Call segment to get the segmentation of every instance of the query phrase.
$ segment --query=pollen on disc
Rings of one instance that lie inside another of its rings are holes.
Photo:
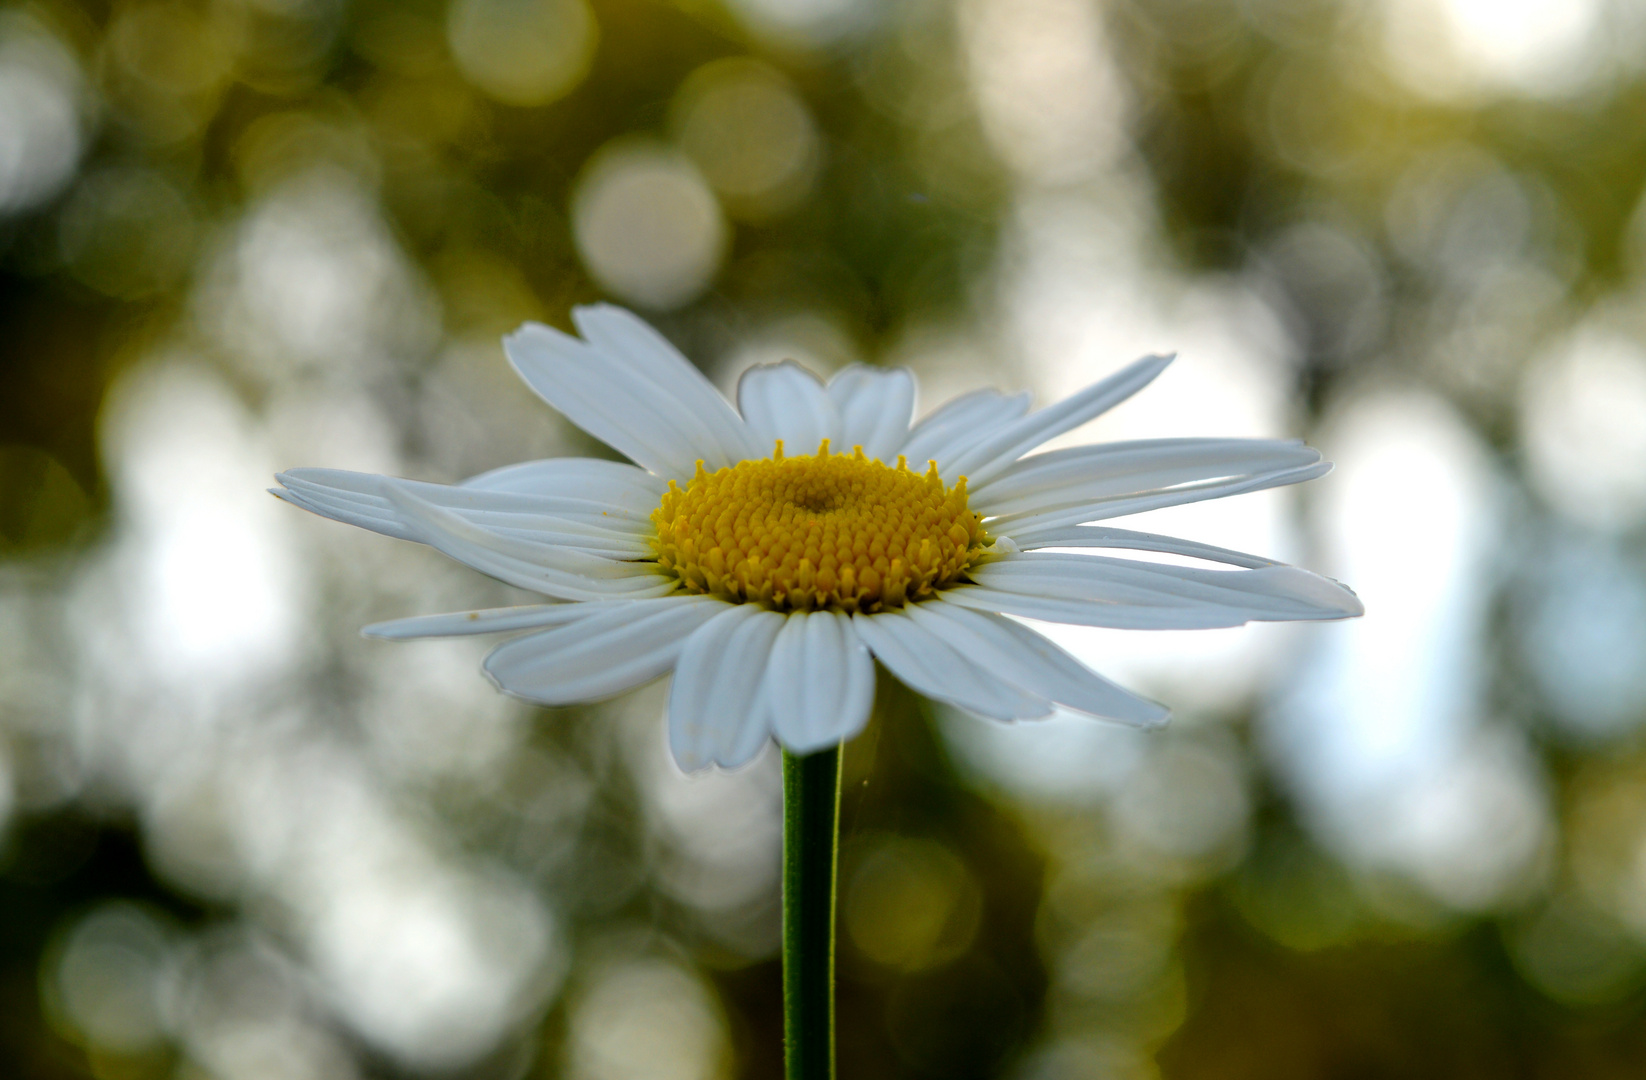
[[[867,458],[859,447],[850,455],[831,454],[826,438],[813,456],[786,457],[780,440],[772,458],[749,460],[709,474],[699,462],[695,477],[683,488],[672,481],[654,514],[658,565],[674,574],[688,591],[766,605],[779,610],[833,610],[871,613],[924,599],[960,579],[988,542],[979,516],[968,508],[965,479],[945,486],[933,463],[924,475],[910,470],[901,458],[895,467]]]

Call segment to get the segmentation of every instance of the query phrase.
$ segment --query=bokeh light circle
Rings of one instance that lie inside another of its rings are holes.
[[[1580,332],[1568,345],[1534,364],[1527,372],[1521,388],[1521,437],[1529,478],[1538,493],[1564,515],[1593,528],[1625,530],[1646,517],[1646,348],[1627,336],[1605,331]]]
[[[727,228],[719,205],[697,167],[679,154],[662,147],[638,142],[617,142],[595,154],[579,179],[573,201],[572,222],[576,246],[589,273],[614,296],[652,309],[671,309],[690,301],[708,287],[720,265],[727,239]]]
[[[469,81],[496,100],[516,106],[540,106],[561,98],[579,84],[587,73],[598,43],[598,23],[585,0],[456,0],[448,11],[447,34],[458,67]]]
[[[678,143],[690,155],[735,216],[756,220],[772,218],[792,208],[810,192],[822,148],[811,115],[796,90],[775,70],[756,61],[736,58],[705,64],[686,79],[672,104],[672,125]]]

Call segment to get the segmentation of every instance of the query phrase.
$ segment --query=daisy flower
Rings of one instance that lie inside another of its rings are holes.
[[[575,424],[634,463],[563,457],[508,466],[451,486],[322,468],[284,471],[274,494],[316,514],[427,545],[496,579],[550,598],[545,604],[410,618],[366,627],[368,636],[396,639],[515,631],[484,663],[502,691],[549,706],[607,699],[673,671],[667,719],[670,748],[683,770],[744,765],[773,737],[796,755],[838,745],[864,728],[872,704],[876,661],[918,693],[1001,722],[1046,716],[1058,707],[1139,726],[1164,723],[1168,710],[1105,680],[1017,619],[1136,629],[1215,628],[1260,621],[1337,619],[1362,614],[1361,603],[1344,586],[1301,569],[1205,544],[1091,523],[1131,514],[1309,480],[1329,471],[1318,452],[1296,441],[1178,437],[1033,451],[1142,390],[1172,359],[1149,355],[1057,404],[1032,412],[1028,395],[981,390],[954,399],[912,424],[916,384],[909,371],[850,365],[825,383],[793,361],[753,368],[739,381],[736,409],[660,334],[631,312],[602,304],[573,311],[580,338],[529,322],[503,341],[509,362],[535,392]]]

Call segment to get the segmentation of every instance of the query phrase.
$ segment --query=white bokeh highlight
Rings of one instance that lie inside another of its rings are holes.
[[[1439,398],[1414,390],[1367,394],[1345,407],[1320,440],[1339,468],[1326,485],[1318,519],[1327,543],[1328,571],[1353,582],[1367,609],[1366,617],[1321,636],[1289,690],[1284,690],[1264,732],[1271,759],[1314,833],[1341,858],[1364,872],[1392,872],[1409,877],[1441,903],[1468,910],[1488,909],[1528,885],[1551,829],[1547,799],[1535,760],[1516,731],[1491,723],[1485,699],[1487,619],[1498,570],[1491,557],[1503,522],[1498,480],[1475,436]]]
[[[0,216],[30,209],[54,195],[72,178],[83,150],[81,72],[71,52],[34,19],[17,8],[0,13]]]
[[[1520,432],[1528,479],[1542,499],[1576,523],[1603,531],[1624,532],[1646,519],[1646,348],[1631,337],[1599,327],[1585,327],[1529,367],[1520,387]]]
[[[572,231],[580,257],[595,280],[617,298],[654,310],[670,310],[696,298],[709,286],[719,268],[729,237],[721,207],[699,169],[690,159],[674,150],[642,142],[621,141],[603,148],[587,164],[577,182],[572,209]]]

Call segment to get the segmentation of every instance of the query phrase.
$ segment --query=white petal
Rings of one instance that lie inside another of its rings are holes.
[[[737,393],[739,408],[762,450],[761,456],[771,456],[776,440],[783,440],[787,456],[811,455],[817,452],[821,439],[830,438],[834,452],[841,452],[841,424],[839,410],[816,376],[795,362],[787,360],[780,363],[756,365],[744,372],[739,381]]]
[[[689,476],[698,457],[707,458],[667,416],[675,410],[655,400],[656,395],[627,369],[579,340],[543,324],[527,323],[503,339],[505,354],[518,374],[537,394],[577,426],[656,474],[681,480]]]
[[[1246,568],[1281,565],[1275,560],[1197,542],[1150,533],[1100,526],[1074,525],[1013,532],[1007,539],[1021,550],[1048,548],[1093,548],[1159,552],[1213,561]]]
[[[1079,426],[1130,397],[1152,381],[1171,362],[1173,356],[1145,356],[1105,379],[1056,404],[1041,410],[979,440],[950,461],[939,463],[944,480],[951,483],[964,474],[971,484],[982,485],[1004,470],[1025,453],[1054,437]]]
[[[1051,622],[1133,630],[1172,629],[1210,629],[1240,625],[1249,620],[1235,617],[1223,610],[1195,607],[1156,607],[1139,604],[1107,603],[1008,591],[982,586],[960,586],[943,590],[937,595],[940,600],[981,611],[1007,614]]]
[[[838,744],[859,732],[867,722],[873,701],[874,669],[869,653],[846,615],[827,611],[789,614],[773,645],[765,693],[775,734],[788,750],[802,754]]]
[[[574,603],[553,603],[410,617],[368,625],[361,630],[363,636],[389,640],[406,640],[432,637],[461,636],[539,628],[575,621],[588,615],[585,605]]]
[[[1165,490],[1133,495],[1126,495],[1040,510],[1000,516],[989,521],[989,532],[1016,538],[1017,534],[1123,516],[1176,505],[1227,497],[1308,481],[1327,474],[1333,468],[1329,462],[1319,462],[1311,465],[1265,472],[1251,476],[1176,487]]]
[[[979,584],[1057,595],[1106,600],[1140,590],[1163,603],[1227,604],[1275,618],[1340,618],[1360,614],[1360,604],[1351,592],[1334,582],[1301,569],[1280,564],[1249,570],[1221,570],[1081,554],[1035,552],[998,560],[978,568],[972,576]]]
[[[1321,460],[1319,452],[1296,441],[1244,439],[1167,439],[1112,443],[1069,448],[1018,460],[992,480],[969,491],[971,506],[988,516],[1041,511],[1163,489],[1190,483],[1201,483],[1314,465]]]
[[[1159,726],[1167,721],[1169,710],[1135,695],[1102,678],[1042,636],[1002,616],[980,612],[952,604],[921,603],[905,607],[906,614],[993,675],[1013,685],[1089,715],[1140,726]]]
[[[1080,554],[1030,553],[996,560],[972,570],[970,577],[988,592],[1055,602],[1058,608],[1085,612],[1076,618],[1044,616],[1014,607],[991,607],[997,597],[982,601],[974,588],[960,587],[941,594],[969,607],[1090,625],[1147,628],[1196,628],[1240,625],[1249,621],[1315,620],[1343,618],[1361,614],[1361,605],[1351,592],[1334,582],[1294,567],[1275,565],[1243,570],[1215,570]]]
[[[626,309],[604,303],[574,308],[572,314],[575,325],[588,343],[623,361],[683,407],[694,423],[693,441],[708,446],[707,439],[724,450],[729,460],[725,464],[766,455],[729,402],[672,343],[647,322]],[[706,458],[706,463],[711,469],[717,466]]]
[[[654,548],[643,537],[600,530],[581,521],[537,515],[529,516],[443,509],[446,513],[492,535],[534,547],[547,547],[573,554],[613,560],[650,560],[654,554]],[[424,532],[408,518],[407,513],[388,496],[389,480],[380,485],[384,495],[372,498],[383,505],[382,511],[357,500],[307,488],[294,479],[287,490],[276,493],[284,499],[318,514],[365,527],[384,534],[426,544]],[[439,506],[435,500],[421,499],[429,506]],[[511,523],[499,526],[498,520]]]
[[[908,435],[915,399],[915,380],[907,369],[883,369],[861,364],[853,364],[841,370],[828,383],[827,394],[837,407],[841,419],[839,452],[848,453],[860,445],[869,458],[891,464]]]
[[[317,515],[399,539],[420,542],[415,533],[381,497],[374,494],[366,498],[351,492],[341,492],[323,485],[309,485],[295,474],[311,470],[294,470],[275,476],[283,487],[267,489],[276,497]],[[374,487],[381,478],[373,477]]]
[[[1035,693],[1004,683],[957,652],[951,645],[901,612],[886,612],[874,615],[854,614],[853,625],[873,653],[898,679],[920,694],[995,720],[1006,721],[1044,717],[1054,710],[1049,700]]]
[[[551,458],[505,466],[463,481],[461,486],[491,491],[556,497],[614,504],[649,514],[659,503],[667,488],[667,481],[633,465],[596,459],[578,458]]]
[[[968,447],[1015,422],[1028,411],[1031,399],[1027,391],[1007,397],[992,389],[982,389],[953,399],[932,412],[913,427],[899,452],[907,456],[910,466],[922,469],[929,461],[937,460],[940,467]]]
[[[668,722],[670,747],[680,768],[689,772],[714,764],[733,769],[752,759],[771,735],[769,705],[762,692],[773,644],[785,621],[784,616],[750,605],[732,605],[695,631],[688,639],[677,662],[669,697]]]
[[[585,616],[565,625],[510,641],[494,649],[483,668],[501,690],[546,705],[576,704],[608,698],[658,677],[672,668],[690,634],[728,606],[724,602],[708,597],[671,597],[664,599],[577,605],[588,610]]]
[[[428,503],[448,509],[473,522],[508,533],[575,532],[597,539],[625,540],[633,544],[656,536],[650,517],[656,503],[636,509],[632,498],[610,501],[393,479],[393,483]],[[405,524],[385,492],[392,478],[333,469],[301,468],[279,473],[276,477],[288,490],[276,494],[322,515],[405,538]]]
[[[593,346],[542,324],[527,323],[503,340],[506,356],[529,386],[576,425],[660,476],[682,480],[691,477],[700,458],[712,471],[746,457],[749,444],[743,436],[728,440],[719,429],[696,415],[691,404],[704,388],[715,391],[683,358],[671,377],[659,379],[656,366],[637,362],[632,356]]]
[[[654,563],[614,560],[572,549],[496,533],[451,511],[429,503],[395,481],[386,482],[384,491],[418,540],[471,567],[511,585],[570,600],[593,600],[666,596],[677,588],[675,580],[659,573]]]

